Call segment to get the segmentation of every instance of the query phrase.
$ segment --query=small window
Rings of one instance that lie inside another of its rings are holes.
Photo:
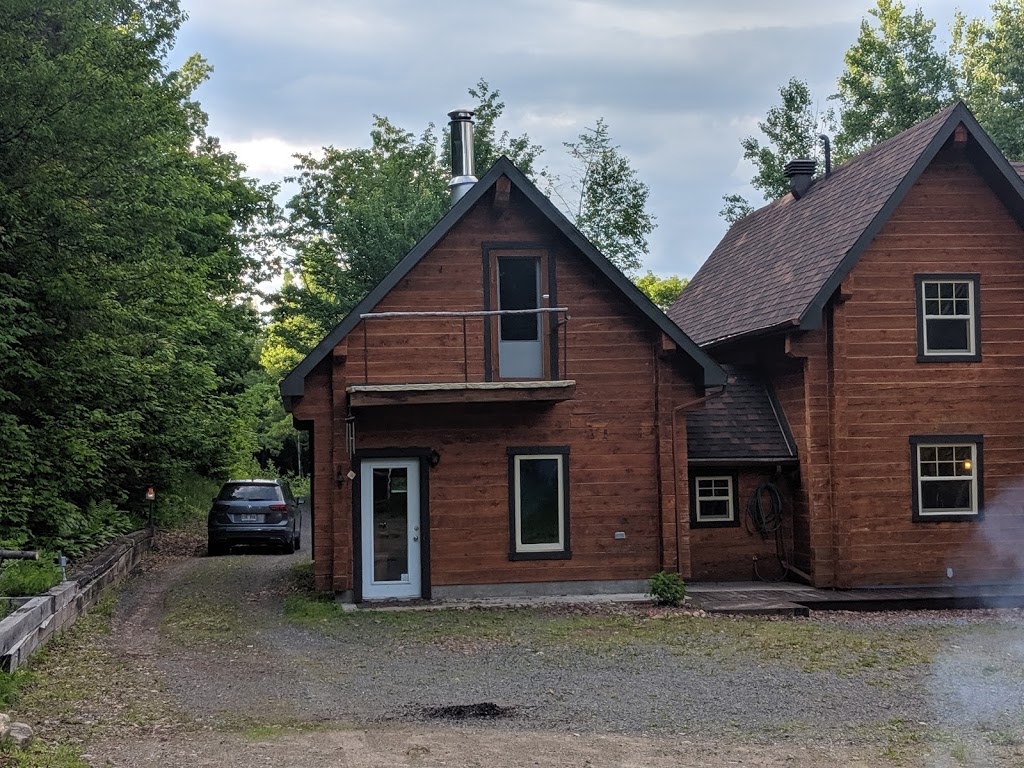
[[[738,521],[735,511],[735,484],[734,477],[730,475],[719,475],[715,476],[694,476],[691,488],[693,514],[691,523],[697,527],[706,527],[736,525]]]
[[[916,436],[911,438],[913,478],[913,512],[915,520],[944,520],[975,519],[981,515],[982,493],[982,441],[979,435],[965,436]]]
[[[569,558],[568,495],[568,448],[509,448],[510,559]]]
[[[955,360],[972,361],[980,360],[980,330],[978,305],[979,279],[977,275],[920,275],[916,277],[917,287],[918,325],[918,360],[922,362],[939,362]]]

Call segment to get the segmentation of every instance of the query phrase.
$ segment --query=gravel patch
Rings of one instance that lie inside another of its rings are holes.
[[[427,723],[433,728],[486,728],[488,732],[565,733],[589,739],[667,738],[772,748],[863,750],[911,765],[923,755],[970,756],[969,765],[1024,764],[1024,611],[1008,609],[854,613],[822,611],[804,619],[741,619],[656,609],[649,605],[585,603],[503,610],[472,608],[457,612],[326,612],[323,622],[289,620],[284,605],[294,597],[291,572],[310,549],[291,556],[253,553],[223,557],[187,557],[196,547],[183,539],[164,546],[124,593],[109,636],[95,641],[159,679],[161,706],[179,712],[177,729],[222,729],[264,724],[310,727],[402,728]]]

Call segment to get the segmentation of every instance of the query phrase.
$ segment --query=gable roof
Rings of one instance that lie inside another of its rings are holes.
[[[608,261],[522,172],[507,157],[502,156],[409,252],[363,299],[281,382],[280,389],[287,410],[291,409],[292,400],[304,394],[305,377],[359,324],[361,315],[371,311],[495,184],[504,175],[594,266],[610,280],[631,303],[699,366],[703,373],[704,386],[720,386],[726,383],[726,374],[719,365],[704,352],[615,266]]]
[[[760,463],[791,463],[797,460],[795,443],[784,415],[769,384],[757,375],[753,370],[731,365],[722,365],[730,377],[728,386],[722,394],[706,401],[702,409],[688,414],[686,422],[688,459],[691,463],[755,464]]]
[[[966,151],[1017,220],[1024,225],[1024,184],[1019,173],[998,150],[964,103],[959,102],[843,164],[827,177],[819,178],[799,201],[789,194],[748,215],[732,226],[667,314],[701,345],[793,326],[808,330],[820,327],[823,308],[873,239],[958,126],[963,123],[972,139]]]

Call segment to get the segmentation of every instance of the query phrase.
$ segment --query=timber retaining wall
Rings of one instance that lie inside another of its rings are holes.
[[[44,594],[30,599],[0,622],[0,671],[12,672],[25,665],[31,654],[55,634],[70,626],[94,605],[105,588],[119,582],[135,568],[152,543],[153,529],[144,529],[117,539],[95,557],[72,578],[57,585]]]

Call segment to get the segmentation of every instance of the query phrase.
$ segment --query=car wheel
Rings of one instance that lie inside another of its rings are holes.
[[[295,543],[294,539],[290,539],[282,545],[282,549],[284,554],[293,554],[296,550]]]
[[[208,556],[222,556],[228,554],[229,548],[227,545],[221,542],[216,542],[210,541],[208,544]]]
[[[294,539],[294,551],[301,551],[301,532],[297,532]]]

